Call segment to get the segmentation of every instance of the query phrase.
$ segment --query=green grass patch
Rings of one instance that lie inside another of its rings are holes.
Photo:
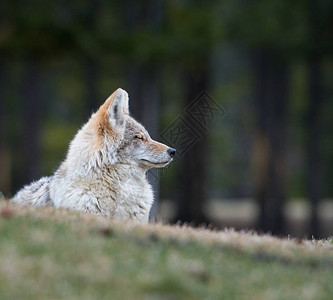
[[[113,223],[112,221],[96,216],[49,208],[24,208],[7,204],[3,202],[0,206],[0,299],[57,299],[61,298],[74,299],[332,299],[333,291],[333,246],[331,240],[317,241],[304,241],[279,239],[268,236],[259,236],[253,233],[242,233],[231,231],[214,232],[203,229],[194,230],[190,228],[157,224],[143,225]]]

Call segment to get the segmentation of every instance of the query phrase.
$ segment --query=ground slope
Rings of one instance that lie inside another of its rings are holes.
[[[23,208],[0,201],[0,299],[200,299],[332,299],[333,291],[333,245],[330,239],[322,241],[307,241],[278,239],[268,236],[259,236],[253,233],[241,233],[230,230],[215,232],[202,229],[198,230],[178,226],[154,225],[137,226],[132,224],[117,224],[103,218],[69,211],[40,208]]]

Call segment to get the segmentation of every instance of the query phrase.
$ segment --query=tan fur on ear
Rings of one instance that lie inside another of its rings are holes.
[[[117,135],[115,131],[112,127],[110,123],[110,117],[108,112],[111,105],[112,106],[113,105],[116,97],[120,93],[125,93],[126,101],[124,101],[123,110],[124,114],[128,114],[129,113],[128,108],[128,93],[120,88],[119,88],[114,92],[109,96],[109,97],[93,116],[93,123],[95,131],[100,138],[107,135],[110,137],[114,136],[116,137]],[[98,144],[99,144],[103,143],[101,139]]]
[[[104,104],[100,106],[100,107],[94,116],[94,125],[96,132],[99,136],[104,136],[105,134],[109,134],[112,132],[112,128],[109,122],[108,109],[111,104],[112,104],[117,93],[117,91],[115,91],[105,102]]]

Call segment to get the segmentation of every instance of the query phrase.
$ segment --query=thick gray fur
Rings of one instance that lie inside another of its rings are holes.
[[[32,205],[41,206],[51,206],[53,205],[50,199],[49,187],[52,179],[52,177],[42,177],[42,178],[22,188],[15,196],[12,200],[12,202],[20,203],[24,203]]]

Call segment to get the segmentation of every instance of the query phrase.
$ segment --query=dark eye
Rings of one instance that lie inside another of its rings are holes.
[[[141,135],[135,135],[135,139],[138,139],[143,141],[144,139],[145,138]]]

